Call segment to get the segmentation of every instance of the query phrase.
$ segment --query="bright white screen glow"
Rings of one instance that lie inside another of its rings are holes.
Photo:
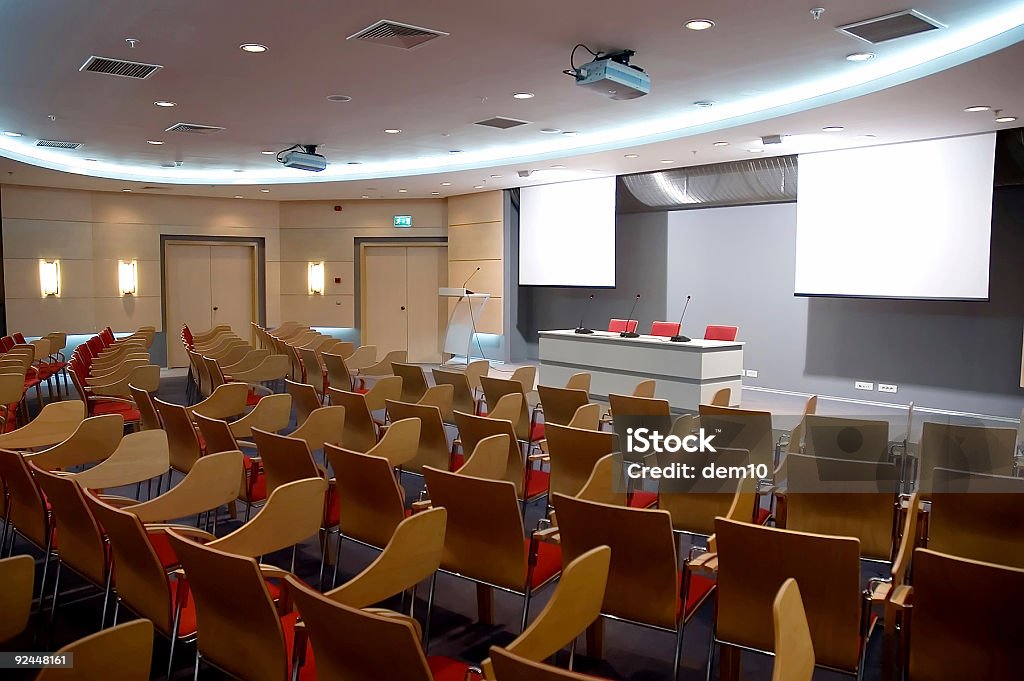
[[[988,299],[995,134],[989,134],[808,154],[799,156],[795,293],[799,295],[821,295],[926,299]]]
[[[521,188],[519,242],[519,283],[523,285],[550,286],[609,287],[615,286],[615,176]]]

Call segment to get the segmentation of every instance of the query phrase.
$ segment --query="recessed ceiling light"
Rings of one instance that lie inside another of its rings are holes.
[[[327,101],[338,103],[350,102],[353,98],[350,96],[339,94],[333,94],[326,97]]]
[[[826,126],[822,128],[822,131],[827,132],[838,132],[844,130],[844,126]]]
[[[261,150],[260,154],[267,155],[272,155],[276,153],[272,150]]]
[[[234,195],[234,198],[237,199],[241,199],[244,197],[241,195]]]
[[[397,192],[401,193],[405,193],[409,190],[402,188],[401,188],[397,190],[399,191]]]
[[[454,155],[463,153],[463,150],[457,149],[452,149],[454,150],[449,150],[448,153]]]
[[[162,107],[173,107],[177,105],[176,102],[164,100],[158,100],[153,102],[155,106]]]
[[[446,182],[440,182],[441,186],[451,186],[452,183],[450,182],[444,181]]]
[[[394,128],[390,128],[388,129],[384,129],[384,132],[388,134],[399,134],[403,131],[400,129]]]
[[[253,53],[262,53],[267,51],[268,49],[265,45],[253,43],[247,43],[240,45],[240,49],[246,52]]]
[[[132,192],[133,190],[129,188],[124,188],[120,191],[125,192]]]
[[[746,150],[750,153],[763,153],[765,149],[757,148],[750,148]]]
[[[151,145],[163,145],[164,143],[163,141],[157,140],[147,140],[147,143]]]
[[[578,131],[564,131],[562,134],[569,137],[574,137],[578,135]]]
[[[872,52],[857,52],[846,55],[846,60],[853,62],[863,62],[868,61],[875,58],[876,54]]]
[[[482,189],[483,187],[483,185],[476,185],[475,184],[474,189]]]
[[[714,102],[710,100],[699,100],[694,102],[694,105],[700,108],[709,108],[714,106]]]
[[[724,141],[717,141],[713,143],[713,146],[717,147],[721,147],[728,146],[730,142]]]
[[[499,179],[503,177],[502,175],[498,174],[491,174],[490,177],[494,179]]]
[[[270,189],[263,188],[263,189],[258,190],[262,193],[269,193],[270,191]]]
[[[625,153],[624,158],[630,159],[634,159],[639,157],[639,155],[634,153],[629,153],[631,154],[626,154]]]
[[[715,27],[715,22],[709,19],[693,19],[685,23],[685,27],[690,30],[699,31],[706,30]]]
[[[22,136],[22,133],[18,132],[10,131],[3,131],[3,135],[10,137],[18,137]]]
[[[560,132],[561,132],[561,130],[556,128],[543,128],[538,131],[543,134],[556,134]]]
[[[433,191],[432,190],[431,195],[440,195],[440,192],[438,191]]]
[[[986,105],[977,105],[973,106],[969,106],[964,109],[965,112],[982,112],[990,110],[991,107]]]
[[[659,161],[662,164],[670,164],[676,162],[672,159],[663,159]]]
[[[558,164],[550,166],[553,169],[563,169],[567,167],[564,165]]]
[[[994,119],[998,123],[1009,123],[1013,122],[1017,120],[1017,118],[1012,116],[1001,116]]]
[[[522,100],[526,99],[530,99],[534,97],[534,93],[526,92],[519,92],[512,94],[513,98]]]
[[[365,195],[361,195],[361,198],[364,199],[368,199],[369,197],[370,196],[363,194]]]

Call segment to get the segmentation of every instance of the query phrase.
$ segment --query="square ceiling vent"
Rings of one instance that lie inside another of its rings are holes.
[[[911,9],[838,27],[836,30],[871,44],[877,44],[901,38],[946,28],[944,25],[930,18],[918,11]]]
[[[355,40],[374,43],[404,49],[412,49],[439,37],[449,36],[449,33],[388,20],[380,20],[375,23],[349,36],[346,40]]]
[[[501,129],[508,129],[529,124],[529,122],[520,120],[497,116],[489,119],[475,122],[476,125]]]

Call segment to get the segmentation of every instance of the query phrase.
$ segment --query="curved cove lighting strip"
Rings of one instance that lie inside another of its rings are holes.
[[[685,137],[752,123],[847,100],[943,71],[997,51],[1024,39],[1024,2],[1015,2],[1010,6],[957,29],[946,29],[930,39],[917,41],[903,49],[831,75],[737,101],[717,103],[715,107],[690,109],[668,116],[633,121],[572,136],[558,136],[533,143],[497,145],[457,154],[442,153],[355,165],[332,164],[317,175],[280,167],[247,170],[244,174],[236,173],[234,166],[219,168],[168,168],[104,161],[90,162],[52,150],[35,147],[30,140],[0,136],[0,155],[41,167],[90,176],[131,181],[190,184],[250,185],[257,184],[295,184],[383,178],[468,170],[514,163],[525,163],[605,151]]]

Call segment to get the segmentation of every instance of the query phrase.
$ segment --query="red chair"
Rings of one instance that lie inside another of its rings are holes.
[[[718,325],[707,325],[705,332],[704,339],[708,340],[727,341],[735,341],[738,334],[738,327],[734,326]]]
[[[638,326],[638,320],[611,319],[608,326],[608,332],[614,332],[619,333],[624,332],[635,333]]]
[[[13,336],[3,336],[0,340],[0,353],[5,353],[9,351],[17,343]]]
[[[650,335],[654,336],[665,337],[670,337],[680,335],[681,324],[676,322],[656,321],[652,323]]]
[[[16,344],[26,344],[27,342],[25,336],[21,332],[17,332],[13,334],[13,338]]]

